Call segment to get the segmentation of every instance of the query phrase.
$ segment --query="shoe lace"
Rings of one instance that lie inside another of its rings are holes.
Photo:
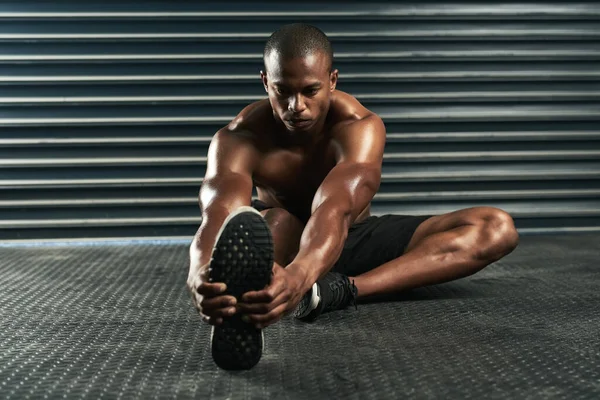
[[[337,308],[342,304],[348,304],[350,299],[356,310],[357,310],[357,303],[356,303],[358,291],[354,283],[354,280],[350,281],[348,278],[341,280],[336,280],[328,284],[332,292],[333,296],[332,307]],[[351,297],[351,299],[348,298],[348,293]]]

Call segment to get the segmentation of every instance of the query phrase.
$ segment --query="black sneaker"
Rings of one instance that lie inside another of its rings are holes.
[[[320,314],[331,311],[345,309],[351,302],[357,310],[356,300],[358,292],[353,280],[351,283],[348,276],[334,272],[329,272],[321,279],[316,282],[311,289],[305,295],[293,313],[294,317],[307,322],[314,321]]]
[[[239,300],[244,293],[263,289],[270,283],[273,264],[273,247],[271,233],[267,223],[259,212],[251,207],[243,206],[231,213],[224,222],[218,234],[212,253],[208,274],[210,282],[223,282],[228,286],[224,295],[230,295]],[[224,317],[221,325],[212,327],[211,338],[212,357],[215,363],[223,369],[232,370],[250,369],[259,362],[262,355],[264,340],[263,332],[252,324],[242,321],[240,313],[229,317]]]

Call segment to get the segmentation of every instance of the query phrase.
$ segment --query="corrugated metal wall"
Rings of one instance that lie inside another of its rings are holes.
[[[600,6],[599,2],[526,4],[430,2],[275,3],[100,1],[0,2],[0,240],[54,238],[152,237],[191,237],[201,221],[196,197],[204,174],[207,147],[212,135],[248,103],[265,96],[259,80],[262,46],[271,32],[284,23],[303,21],[320,26],[333,40],[341,90],[348,91],[384,118],[388,132],[383,183],[374,203],[374,213],[441,213],[479,205],[499,206],[514,215],[521,233],[564,230],[600,230]]]

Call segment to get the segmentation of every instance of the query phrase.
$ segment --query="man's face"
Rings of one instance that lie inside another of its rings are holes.
[[[330,73],[328,58],[323,52],[318,51],[306,57],[287,60],[281,58],[277,52],[273,51],[265,61],[267,73],[261,72],[261,77],[272,108],[290,132],[309,132],[315,125],[319,121],[326,116],[329,109],[331,94],[335,88],[337,80],[337,70]]]

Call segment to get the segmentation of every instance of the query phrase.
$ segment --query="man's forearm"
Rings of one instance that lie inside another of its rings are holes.
[[[205,265],[209,262],[216,239],[217,234],[230,211],[224,207],[222,208],[215,208],[208,212],[204,212],[204,215],[202,223],[195,237],[190,249],[190,255],[192,263],[198,263],[199,266]]]
[[[345,211],[338,206],[327,201],[317,208],[307,223],[302,235],[298,254],[289,267],[299,269],[305,278],[304,289],[308,290],[312,284],[331,269],[341,254],[348,232],[350,220],[350,211]]]
[[[210,260],[213,247],[216,241],[216,237],[220,229],[228,215],[240,206],[249,205],[251,200],[252,182],[250,176],[243,176],[239,174],[228,174],[220,177],[218,180],[205,180],[200,192],[200,200],[202,211],[202,222],[198,231],[190,248],[190,254],[192,265],[198,264],[201,266],[207,264]]]

